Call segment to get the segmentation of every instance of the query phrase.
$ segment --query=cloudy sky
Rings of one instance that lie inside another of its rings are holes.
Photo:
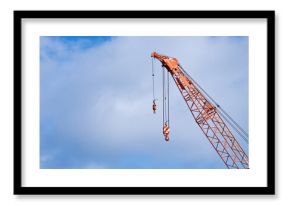
[[[152,51],[178,58],[182,66],[247,132],[248,128],[248,37],[54,37],[42,36],[40,40],[40,155],[40,168],[78,169],[83,168],[157,168],[176,169],[207,168],[225,168],[224,164],[196,123],[172,80],[170,84],[170,110],[171,132],[170,142],[165,142],[162,133],[162,110],[161,63],[155,61],[156,79],[156,95],[159,100],[157,114],[152,115],[152,93],[151,60],[150,55]],[[236,138],[248,153],[248,146],[240,137]]]

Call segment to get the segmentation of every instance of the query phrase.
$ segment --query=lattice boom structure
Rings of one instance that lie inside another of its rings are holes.
[[[216,106],[213,105],[204,95],[192,81],[186,73],[179,64],[177,59],[162,55],[153,52],[151,55],[152,57],[157,59],[161,62],[163,67],[170,73],[174,80],[190,111],[196,122],[200,128],[220,157],[226,166],[230,169],[249,168],[248,157],[234,136],[231,131],[222,118],[219,113]]]

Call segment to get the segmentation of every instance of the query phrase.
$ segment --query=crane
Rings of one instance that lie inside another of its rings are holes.
[[[222,109],[220,105],[215,102],[188,74],[181,66],[179,61],[175,58],[153,52],[151,53],[152,61],[153,91],[153,112],[155,113],[157,108],[154,90],[154,74],[153,59],[158,59],[161,63],[163,68],[163,133],[166,141],[169,141],[170,126],[169,121],[169,74],[171,75],[187,106],[197,124],[200,128],[225,165],[229,169],[249,169],[249,160],[247,155],[233,134],[229,127],[225,122],[226,121],[231,125],[235,127],[236,131],[240,134],[242,133],[243,138],[246,140],[247,133]],[[167,79],[167,89],[165,85]],[[167,70],[167,78],[165,73]]]

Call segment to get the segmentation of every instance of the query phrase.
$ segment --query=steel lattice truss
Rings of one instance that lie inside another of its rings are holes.
[[[154,52],[151,56],[155,58],[159,59],[163,66],[172,76],[191,113],[198,125],[220,157],[226,166],[230,169],[249,168],[248,157],[220,115],[217,109],[203,94],[184,72],[182,68],[180,67],[177,59],[162,55],[158,54]]]
[[[192,83],[190,87],[185,86],[182,82],[177,80],[178,76],[174,75],[173,78],[188,107],[194,118],[197,123],[213,147],[219,155],[225,164],[229,168],[248,168],[248,157],[239,144],[228,127],[227,126],[222,119],[214,106],[208,102],[208,100],[198,90]]]

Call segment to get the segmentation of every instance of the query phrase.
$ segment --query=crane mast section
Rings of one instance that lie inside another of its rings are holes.
[[[158,59],[162,64],[162,65],[172,76],[174,80],[190,111],[198,125],[201,129],[226,166],[233,169],[245,168],[249,168],[248,161],[248,157],[240,145],[237,141],[228,127],[224,122],[217,110],[215,106],[204,96],[190,79],[183,71],[183,69],[181,68],[177,59],[162,55],[153,52],[151,56]]]

